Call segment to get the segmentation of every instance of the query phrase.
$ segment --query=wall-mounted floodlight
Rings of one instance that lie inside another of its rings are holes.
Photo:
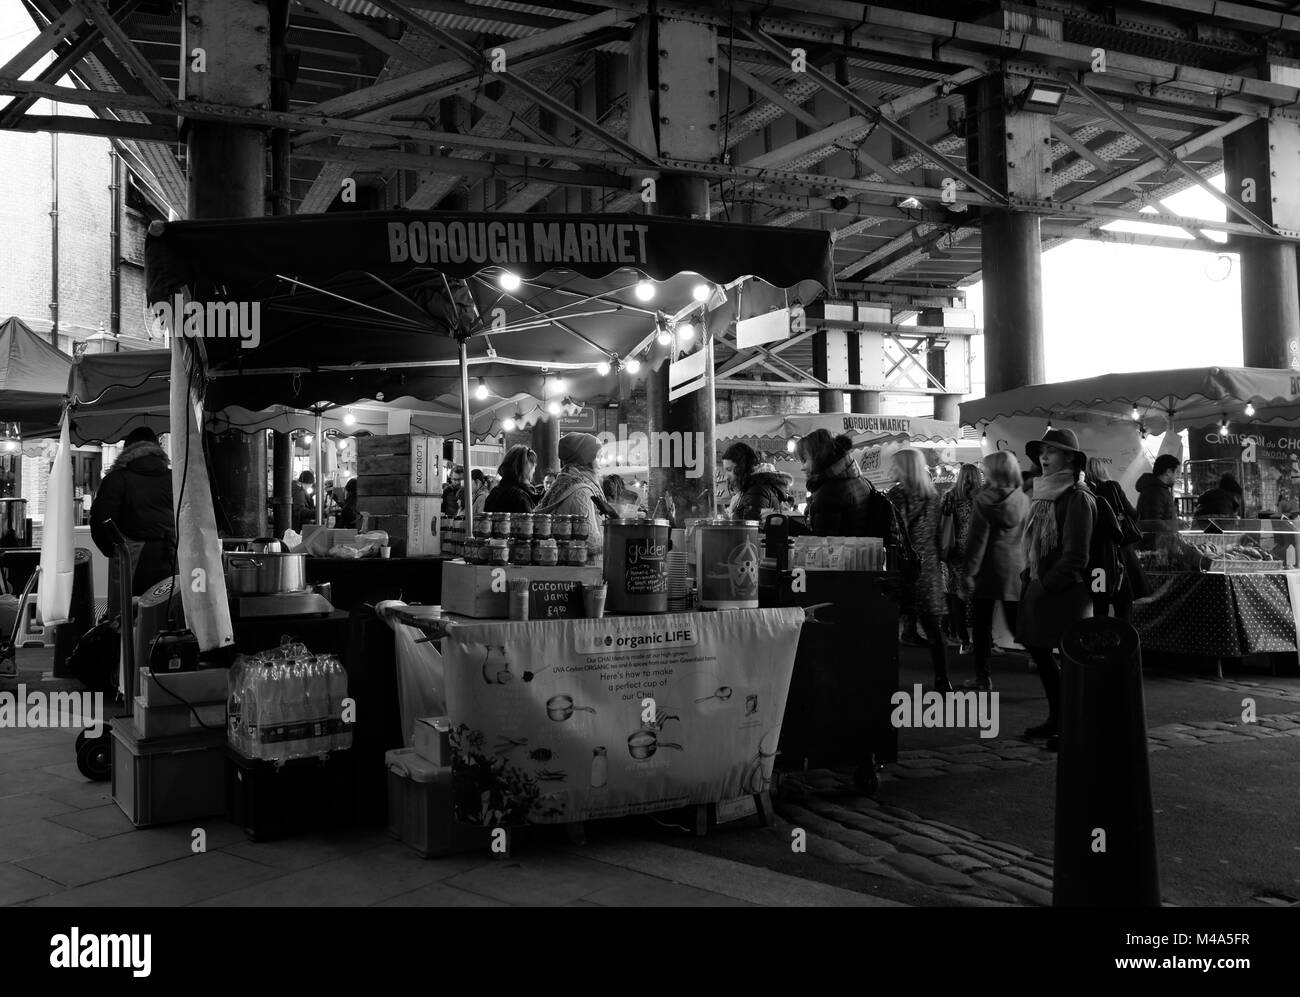
[[[1056,115],[1062,107],[1068,89],[1064,84],[1044,81],[1033,81],[1014,102],[1014,107],[1018,110],[1030,113]]]

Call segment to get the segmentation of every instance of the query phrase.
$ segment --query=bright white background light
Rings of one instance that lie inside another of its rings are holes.
[[[638,299],[642,301],[649,301],[654,298],[656,289],[653,283],[649,281],[641,281],[636,286],[635,292]]]
[[[508,432],[514,431],[516,425],[515,420],[511,417],[507,417],[503,422],[504,429]]]
[[[641,364],[637,358],[634,357],[627,360],[625,366],[629,373],[635,374],[639,371]]]
[[[693,299],[698,302],[706,302],[710,296],[710,290],[707,284],[698,284],[693,289]]]
[[[488,390],[484,380],[480,378],[475,392],[476,399],[482,400],[488,398]]]
[[[344,425],[351,426],[355,425],[356,418],[350,411],[343,416]]]
[[[597,371],[600,376],[605,376],[609,374],[611,368],[609,362],[602,361],[597,366]]]
[[[547,410],[552,415],[559,415],[561,411],[561,407],[560,402],[553,400],[548,403]]]
[[[694,338],[696,331],[694,326],[690,321],[677,324],[676,331],[683,341],[689,341]]]
[[[657,336],[657,341],[660,346],[667,346],[671,341],[671,334],[666,327],[660,326]]]
[[[518,289],[521,285],[521,279],[516,275],[508,271],[503,271],[499,278],[499,285],[506,291],[512,292]]]

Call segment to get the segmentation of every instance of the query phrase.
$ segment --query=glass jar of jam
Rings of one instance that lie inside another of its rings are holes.
[[[535,541],[533,548],[534,564],[545,566],[556,566],[559,562],[559,552],[557,543],[554,539],[547,538]]]
[[[568,558],[565,563],[572,566],[586,566],[588,557],[588,547],[585,541],[574,541],[569,544]]]
[[[583,515],[575,515],[570,517],[571,523],[571,536],[575,541],[579,540],[584,541],[589,537],[590,523],[588,517]]]
[[[553,518],[549,513],[535,513],[533,516],[533,534],[535,539],[544,539],[552,536]]]
[[[469,549],[469,555],[467,558],[471,563],[478,564],[483,564],[487,563],[489,554],[488,545],[488,541],[482,538],[475,538],[468,541]]]
[[[526,540],[515,539],[510,542],[510,563],[517,565],[530,565],[532,558],[531,544]]]
[[[498,512],[490,514],[486,517],[488,524],[488,529],[484,532],[494,538],[506,538],[509,536],[510,520],[510,514]]]
[[[492,526],[492,519],[490,514],[479,513],[472,516],[473,531],[476,536],[488,538],[493,535]]]
[[[493,538],[485,542],[488,555],[485,563],[495,566],[506,566],[509,562],[509,550],[508,541],[503,538]]]
[[[511,522],[512,524],[512,535],[520,539],[531,541],[534,535],[532,514],[528,513],[517,513],[512,516]]]
[[[551,535],[558,540],[562,539],[567,540],[571,538],[572,534],[572,517],[567,515],[552,515]]]

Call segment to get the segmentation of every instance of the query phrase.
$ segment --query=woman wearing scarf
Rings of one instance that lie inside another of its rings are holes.
[[[761,521],[764,509],[779,512],[793,504],[789,492],[793,477],[778,471],[774,465],[760,462],[755,451],[742,441],[731,445],[722,456],[722,462],[728,485],[734,493],[727,509],[727,516],[731,519]]]
[[[1045,723],[1024,731],[1027,739],[1047,738],[1047,750],[1056,750],[1060,713],[1060,668],[1052,653],[1068,626],[1092,616],[1092,603],[1087,568],[1097,515],[1095,498],[1082,482],[1087,460],[1073,431],[1049,429],[1041,440],[1028,442],[1025,453],[1043,472],[1033,480],[1032,503],[1024,534],[1026,568],[1022,576],[1023,585],[1018,616],[1017,639],[1025,646],[1035,664],[1048,701],[1049,715]]]
[[[595,471],[595,462],[602,446],[598,438],[589,434],[573,433],[561,437],[558,444],[558,453],[562,468],[553,484],[533,511],[555,515],[585,515],[589,523],[588,551],[588,563],[599,562],[603,555],[603,516],[616,516],[616,512],[605,498]]]

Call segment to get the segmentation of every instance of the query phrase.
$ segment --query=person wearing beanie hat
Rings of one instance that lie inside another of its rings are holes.
[[[108,558],[114,575],[123,568],[115,557],[114,538],[106,523],[111,520],[126,539],[132,562],[132,592],[141,596],[158,582],[172,577],[176,568],[176,539],[171,468],[165,451],[159,446],[157,434],[143,426],[127,436],[121,454],[105,475],[91,507],[90,522],[92,539],[100,551]],[[118,586],[110,582],[108,595],[110,617],[118,611]]]
[[[616,516],[616,512],[606,499],[595,471],[595,462],[603,445],[597,437],[582,432],[562,436],[558,444],[558,455],[563,466],[552,485],[542,497],[534,512],[555,515],[582,515],[588,518],[588,562],[599,561],[603,553],[603,516]]]

